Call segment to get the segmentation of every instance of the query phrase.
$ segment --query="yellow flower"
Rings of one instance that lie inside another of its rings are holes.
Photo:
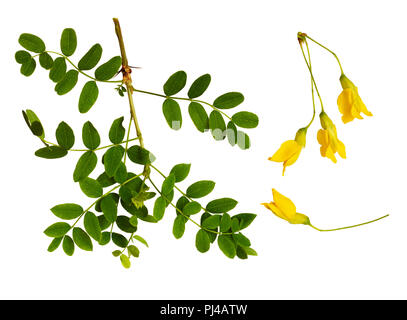
[[[346,153],[344,144],[337,138],[337,132],[335,126],[325,112],[321,112],[320,116],[321,124],[323,128],[318,131],[317,136],[317,141],[321,144],[320,151],[322,156],[331,159],[335,164],[337,161],[335,155],[336,151],[344,160],[346,157]]]
[[[278,192],[274,189],[272,189],[273,197],[273,201],[269,203],[262,203],[265,207],[273,212],[277,216],[287,221],[292,224],[301,224],[310,225],[310,220],[306,215],[296,212],[296,208],[293,202],[288,198],[284,196]]]
[[[305,147],[306,139],[307,128],[302,128],[297,131],[296,135],[295,140],[289,140],[283,143],[273,156],[268,158],[268,160],[276,162],[283,162],[283,175],[284,175],[286,167],[292,165],[298,158],[300,154],[303,147]]]
[[[355,119],[355,118],[362,119],[361,112],[368,116],[372,116],[372,113],[368,111],[365,105],[360,97],[358,93],[358,89],[343,73],[340,80],[343,90],[339,96],[337,102],[339,110],[342,114],[342,122],[347,123]]]

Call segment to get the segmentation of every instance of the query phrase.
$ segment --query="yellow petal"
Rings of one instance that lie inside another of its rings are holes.
[[[338,139],[337,150],[338,154],[344,159],[346,158],[346,153],[344,144],[339,140]]]
[[[265,207],[271,211],[277,216],[280,218],[289,221],[286,219],[288,219],[281,211],[273,202],[269,202],[271,203],[262,203]]]
[[[331,160],[335,163],[337,162],[337,160],[334,154],[334,153],[330,147],[328,147],[325,153],[325,157],[329,158]]]
[[[301,150],[301,146],[295,141],[293,140],[289,140],[285,142],[284,142],[276,152],[269,160],[277,162],[282,162],[286,161],[292,157],[298,150]]]
[[[272,189],[273,195],[274,205],[279,209],[282,214],[282,215],[286,217],[288,221],[292,219],[295,216],[296,212],[296,208],[293,202],[288,198],[284,196],[274,189]]]
[[[328,134],[326,130],[320,129],[317,134],[317,139],[319,143],[323,146],[327,146],[328,144]]]

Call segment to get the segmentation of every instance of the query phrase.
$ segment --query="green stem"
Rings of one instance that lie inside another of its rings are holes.
[[[390,215],[388,214],[381,217],[370,221],[355,225],[344,227],[332,229],[320,229],[314,226],[310,223],[309,226],[318,231],[325,232],[341,230],[357,227],[369,224],[377,221],[387,217]]]
[[[307,126],[304,128],[307,128],[308,129],[313,122],[315,118],[316,112],[315,102],[314,91],[314,86],[312,78],[311,79],[312,96],[313,110],[313,115],[311,120]],[[308,59],[310,68],[312,71],[312,67],[310,53],[308,43],[305,41],[307,49]]]
[[[124,156],[124,157],[123,163],[125,164],[126,163],[126,159],[128,147],[129,137],[131,129],[132,117],[130,116],[129,126],[128,127],[126,141]]]
[[[311,76],[312,82],[314,83],[315,89],[318,95],[320,102],[322,111],[324,111],[324,109],[322,99],[319,92],[318,88],[313,75],[312,70],[306,58],[304,50],[301,41],[300,43],[300,47],[306,64]]]
[[[335,53],[331,50],[320,43],[313,39],[307,35],[305,35],[305,37],[312,41],[326,50],[332,54],[336,59],[339,65],[341,71],[341,75],[343,75],[344,74],[342,66],[339,59]]]
[[[193,99],[180,97],[168,96],[165,95],[152,92],[141,90],[134,88],[133,87],[133,91],[136,92],[152,95],[168,99],[166,98],[177,100],[182,100],[192,102],[201,103],[207,105],[213,109],[219,112],[224,115],[224,116],[230,120],[232,120],[232,118],[226,114],[226,113],[221,110],[217,108],[213,105],[207,102],[200,100]]]
[[[96,200],[86,209],[84,211],[77,219],[73,225],[71,227],[72,230],[73,228],[82,217],[85,214],[100,200],[102,199],[111,193],[118,188],[141,176],[143,174],[139,174],[139,175],[134,176],[122,183],[116,186],[101,196]],[[112,227],[113,229],[113,225],[112,223]]]
[[[51,53],[52,53],[60,56],[67,60],[78,72],[87,77],[95,81],[109,83],[122,83],[122,81],[101,80],[99,80],[87,74],[78,68],[68,57],[63,54],[53,51],[46,51],[44,52]],[[33,57],[35,57],[34,55]]]
[[[114,146],[120,145],[124,143],[126,143],[126,148],[128,143],[129,142],[133,141],[138,140],[138,138],[134,138],[129,140],[127,137],[127,140],[122,142],[118,144],[113,144],[97,148],[91,151],[96,151],[108,148]],[[69,149],[66,151],[72,151],[85,152],[90,150],[88,149]],[[55,146],[59,146],[59,145],[40,138],[43,143],[49,144]]]
[[[220,235],[222,234],[225,235],[232,235],[232,233],[219,232],[208,229],[202,226],[198,223],[185,214],[178,208],[164,195],[162,193],[154,183],[151,179],[150,176],[148,179],[153,186],[161,196],[162,197],[171,204],[171,206],[175,208],[180,214],[193,223],[198,227],[208,232]]]

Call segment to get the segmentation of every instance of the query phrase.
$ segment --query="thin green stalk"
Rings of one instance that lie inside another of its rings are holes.
[[[99,80],[87,74],[78,68],[68,57],[63,54],[53,51],[46,51],[44,52],[51,53],[52,53],[60,56],[67,60],[78,72],[87,77],[95,81],[109,83],[122,83],[122,81],[103,80]],[[33,56],[34,57],[38,55]]]
[[[128,147],[129,138],[131,129],[132,119],[131,115],[130,114],[130,119],[128,128],[127,132],[126,143],[125,147],[124,158],[123,162],[124,164],[126,163],[126,159]]]
[[[86,209],[84,211],[77,219],[73,225],[72,224],[71,229],[73,228],[82,217],[85,214],[100,200],[102,199],[111,193],[115,190],[124,185],[137,178],[141,176],[143,174],[139,174],[139,175],[134,176],[122,183],[116,186],[101,196],[96,200]],[[112,223],[112,227],[113,229],[113,225]]]
[[[168,96],[165,95],[152,92],[141,90],[134,88],[133,87],[133,91],[136,92],[152,95],[164,98],[168,98],[176,100],[182,100],[192,102],[200,103],[208,105],[208,106],[224,115],[226,117],[230,120],[232,120],[232,118],[226,114],[226,113],[221,110],[217,108],[213,105],[207,102],[200,100],[193,99],[180,97]]]
[[[308,36],[309,35],[304,34],[305,37],[312,41],[326,50],[332,54],[336,59],[339,65],[341,71],[341,75],[343,75],[344,74],[342,66],[339,59],[335,53],[331,50],[315,40]]]
[[[301,41],[300,43],[300,47],[306,64],[311,76],[311,78],[314,84],[316,92],[317,92],[320,102],[322,111],[324,111],[324,109],[322,99],[319,92],[318,88],[313,75],[312,70],[309,64],[308,63],[307,58],[306,58],[304,50]]]
[[[126,143],[126,147],[128,143],[129,142],[133,141],[138,140],[138,137],[130,139],[126,138],[128,139],[125,141],[120,142],[122,143],[117,144],[113,144],[97,148],[91,151],[96,151],[112,147],[112,146],[116,146],[120,145],[124,143]],[[90,150],[88,149],[69,149],[66,151],[72,151],[85,152]],[[49,144],[55,146],[59,146],[59,145],[40,138],[43,142],[44,143]]]
[[[208,232],[220,235],[222,234],[225,235],[232,235],[232,233],[220,232],[214,231],[206,228],[201,225],[186,215],[178,208],[164,195],[162,193],[154,183],[151,179],[150,177],[148,178],[150,182],[157,191],[165,200],[169,202],[170,205],[176,209],[180,214],[193,223],[198,227]]]
[[[309,226],[316,230],[321,232],[325,232],[341,230],[357,227],[369,224],[385,218],[389,216],[389,214],[388,214],[379,218],[366,222],[363,223],[350,226],[338,228],[332,229],[320,229],[316,227],[311,224],[309,224]]]
[[[307,126],[304,128],[307,128],[308,129],[314,120],[315,119],[316,111],[315,103],[314,90],[314,86],[312,78],[311,79],[311,83],[312,95],[313,111],[313,115],[311,120]],[[307,49],[308,59],[310,68],[312,71],[312,67],[310,53],[308,43],[305,41]]]

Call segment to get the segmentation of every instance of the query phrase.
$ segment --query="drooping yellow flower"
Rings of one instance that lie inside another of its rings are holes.
[[[268,160],[276,162],[283,162],[283,175],[284,175],[286,167],[291,165],[296,162],[302,150],[305,146],[307,129],[306,128],[302,128],[297,131],[296,135],[295,140],[291,140],[285,141],[275,153],[273,156],[268,158]]]
[[[292,224],[301,224],[310,225],[310,220],[306,215],[296,212],[296,208],[293,202],[288,198],[284,196],[274,189],[272,189],[273,197],[273,201],[269,203],[262,203],[267,209],[271,210],[274,214],[280,218],[285,220]]]
[[[344,160],[346,157],[346,153],[344,144],[338,139],[337,134],[336,127],[328,116],[325,112],[321,112],[320,117],[321,124],[323,128],[318,131],[317,135],[317,139],[321,146],[320,148],[321,156],[326,157],[330,159],[335,163],[337,162],[335,155],[336,151]]]
[[[365,105],[360,97],[358,93],[358,89],[343,73],[340,78],[341,85],[343,90],[339,96],[337,102],[339,110],[342,114],[342,122],[347,123],[355,119],[355,118],[362,119],[361,112],[368,116],[372,116],[372,113],[368,111]]]

